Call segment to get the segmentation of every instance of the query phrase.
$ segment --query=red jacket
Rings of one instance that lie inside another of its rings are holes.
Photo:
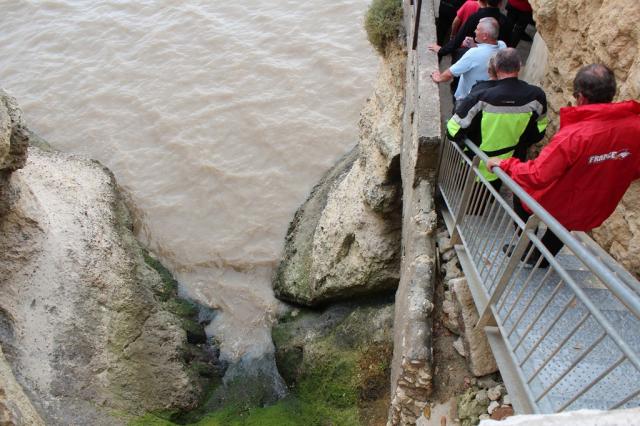
[[[570,230],[586,231],[595,228],[611,215],[618,203],[633,180],[640,178],[640,103],[633,101],[616,103],[587,105],[560,109],[560,129],[536,159],[523,163],[514,158],[502,161],[499,166],[562,224]]]
[[[520,11],[525,12],[531,12],[532,8],[528,0],[508,0],[508,2],[511,6]]]

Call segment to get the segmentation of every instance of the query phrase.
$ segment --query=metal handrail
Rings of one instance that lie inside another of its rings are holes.
[[[491,170],[521,201],[525,202],[530,209],[563,243],[569,247],[572,251],[607,287],[611,291],[616,295],[621,302],[640,319],[640,298],[602,262],[588,250],[561,224],[523,189],[501,169],[496,166]],[[488,156],[483,152],[470,140],[466,139],[465,144],[470,150],[484,162],[488,161]]]
[[[636,328],[640,317],[640,295],[635,291],[640,284],[611,258],[607,258],[595,243],[586,241],[583,235],[574,236],[497,166],[492,170],[511,192],[529,206],[533,214],[525,224],[498,191],[480,172],[479,163],[489,158],[468,139],[464,145],[476,155],[472,159],[455,143],[446,143],[443,147],[437,185],[447,206],[445,221],[452,235],[452,242],[463,245],[460,260],[467,276],[470,288],[481,315],[477,327],[483,327],[492,317],[500,330],[506,351],[511,359],[507,374],[518,378],[513,384],[518,390],[522,410],[536,412],[561,411],[575,406],[596,408],[588,400],[593,397],[592,392],[623,390],[606,399],[609,408],[640,404],[636,382],[640,383],[640,360],[636,351],[638,342],[634,334],[623,333],[630,327],[616,328],[611,324],[621,325],[619,317]],[[537,235],[537,223],[544,223],[576,257],[561,261],[551,254]],[[615,377],[624,378],[628,386],[621,389],[608,387]],[[595,335],[601,336],[583,348],[572,348],[576,339],[589,341]],[[531,269],[523,267],[537,249],[539,257]],[[604,292],[602,301],[590,297],[591,288]],[[608,298],[607,294],[614,295],[621,304],[602,305]],[[549,263],[549,271],[543,276],[539,273],[543,259]],[[568,261],[579,268],[570,273],[563,264]],[[571,385],[586,371],[594,372],[580,379],[584,385]],[[590,363],[607,353],[598,367],[590,367]],[[627,343],[622,334],[631,339]]]

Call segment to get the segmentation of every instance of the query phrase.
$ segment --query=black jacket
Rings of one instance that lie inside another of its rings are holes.
[[[447,135],[452,140],[460,141],[467,137],[490,157],[508,158],[514,156],[524,161],[528,147],[538,142],[543,138],[547,125],[547,105],[545,93],[542,89],[513,77],[492,82],[478,83],[467,97],[456,103],[455,115],[447,122]],[[497,177],[481,167],[481,172],[491,181]]]
[[[505,41],[505,44],[510,38],[510,28],[507,22],[507,17],[501,13],[499,8],[491,7],[486,7],[480,9],[472,15],[469,18],[457,33],[455,38],[450,40],[442,47],[438,53],[438,57],[441,58],[454,52],[459,49],[466,36],[474,37],[475,30],[480,20],[485,17],[492,17],[498,20],[500,26],[499,39]]]

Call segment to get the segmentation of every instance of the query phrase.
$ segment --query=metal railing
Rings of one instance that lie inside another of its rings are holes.
[[[584,408],[605,409],[640,407],[640,284],[584,233],[573,234],[568,231],[499,168],[493,169],[502,185],[500,192],[479,171],[479,162],[488,160],[485,155],[467,139],[465,151],[453,142],[444,141],[438,175],[438,188],[446,207],[443,212],[480,315],[479,328],[494,323],[501,336],[509,360],[511,381],[515,380],[522,394],[521,411],[547,413]],[[548,251],[538,234],[548,228],[565,244],[563,250],[555,257]],[[517,196],[531,208],[533,215],[525,222],[517,215],[508,201],[508,191]]]

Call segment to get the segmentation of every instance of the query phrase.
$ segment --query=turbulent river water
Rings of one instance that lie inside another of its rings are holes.
[[[324,171],[356,143],[359,110],[370,91],[378,60],[367,42],[361,23],[369,0],[340,0],[308,3],[288,0],[202,1],[0,0],[0,47],[0,85],[17,98],[29,126],[57,148],[95,158],[111,168],[134,205],[139,237],[174,271],[182,285],[182,293],[220,311],[208,330],[222,341],[222,354],[231,360],[270,350],[269,323],[280,308],[271,291],[270,277],[281,253],[285,232],[292,215]]]

